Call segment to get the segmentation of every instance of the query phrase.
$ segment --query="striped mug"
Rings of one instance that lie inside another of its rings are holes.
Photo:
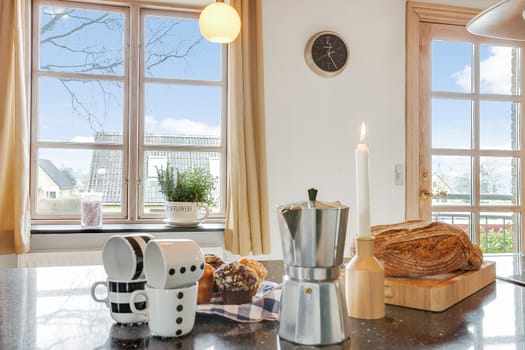
[[[91,287],[91,296],[95,301],[105,303],[109,309],[111,317],[117,322],[121,324],[135,324],[149,321],[147,315],[133,313],[130,304],[130,297],[133,292],[144,290],[146,283],[145,279],[140,280],[124,281],[113,280],[108,278],[106,281],[96,281]],[[146,297],[139,297],[134,300],[133,310],[142,310],[146,308]],[[103,288],[98,286],[104,286],[106,290],[102,299],[100,296],[100,290],[97,294],[97,289],[101,289]]]
[[[144,254],[147,243],[155,237],[150,234],[126,234],[124,235],[114,235],[108,238],[105,243],[102,250],[102,257],[103,265],[107,275],[111,279],[123,281],[142,279],[145,278],[144,271]]]

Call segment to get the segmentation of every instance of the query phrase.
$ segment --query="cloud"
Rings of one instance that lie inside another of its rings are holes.
[[[490,46],[490,56],[480,62],[480,81],[481,89],[484,93],[505,94],[511,94],[512,70],[510,69],[512,62],[512,47],[504,47]],[[462,88],[464,92],[470,92],[471,72],[471,66],[467,64],[462,71],[458,71],[453,73],[451,77],[455,79],[455,83]]]
[[[209,125],[201,122],[194,121],[187,119],[180,119],[166,118],[160,121],[158,131],[161,131],[162,133],[166,133],[182,135],[207,135],[220,136],[220,127],[214,126]],[[151,125],[157,126],[157,122],[150,121]],[[151,128],[152,131],[157,128]]]
[[[461,87],[464,92],[470,92],[471,90],[471,67],[470,65],[466,65],[462,71],[454,72],[451,77],[455,79],[455,83]]]
[[[156,119],[152,116],[145,116],[145,129],[148,130],[155,130],[158,124]]]
[[[512,71],[510,67],[512,67],[512,47],[496,47],[492,46],[490,49],[491,55],[486,59],[481,62],[480,72],[481,80],[481,90],[492,93],[507,94],[511,94]]]

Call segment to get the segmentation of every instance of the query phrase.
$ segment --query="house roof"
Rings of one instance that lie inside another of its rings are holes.
[[[434,186],[436,190],[440,191],[453,192],[451,187],[445,180],[442,175],[436,172],[435,171],[432,175],[433,188]]]
[[[74,185],[69,178],[66,177],[63,173],[59,171],[56,167],[50,160],[46,159],[41,159],[40,157],[39,162],[39,166],[52,180],[61,190],[73,189]]]
[[[215,159],[220,159],[221,154],[217,152],[199,151],[163,151],[146,151],[144,157],[144,171],[145,177],[142,181],[144,200],[144,204],[164,204],[164,199],[156,178],[156,172],[151,173],[155,165],[159,166],[159,160],[181,170],[189,168],[200,167],[210,171],[210,163]],[[104,203],[120,203],[123,186],[122,179],[123,160],[121,151],[115,150],[94,150],[92,156],[89,175],[88,191],[102,192]],[[207,135],[199,136],[176,135],[146,134],[145,143],[151,145],[172,145],[211,146],[220,146],[220,137]],[[122,135],[118,133],[99,132],[95,137],[95,142],[104,143],[120,142]],[[149,169],[151,178],[147,176]]]

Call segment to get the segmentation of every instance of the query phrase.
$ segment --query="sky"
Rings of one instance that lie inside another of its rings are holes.
[[[468,93],[472,92],[472,65],[471,58],[472,46],[467,43],[435,41],[432,47],[432,87],[433,91],[447,92]],[[463,99],[434,98],[432,104],[432,148],[471,149],[471,119],[472,107],[469,100]],[[511,120],[513,103],[508,101],[481,101],[480,106],[480,149],[513,150],[511,142],[513,135]],[[480,93],[489,94],[511,95],[512,80],[511,62],[512,58],[512,48],[486,45],[480,45]],[[510,193],[512,184],[512,157],[486,157],[481,159],[481,164],[490,169],[492,176],[498,180],[498,193]],[[433,162],[433,171],[438,171],[445,177],[449,179],[470,173],[470,161],[469,157],[435,156]]]

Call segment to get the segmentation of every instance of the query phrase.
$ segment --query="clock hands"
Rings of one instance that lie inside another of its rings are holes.
[[[327,57],[331,62],[336,70],[338,69],[338,67],[333,58],[332,55],[333,54],[337,51],[333,50],[330,51],[330,50],[326,52],[328,53],[322,54],[324,55],[319,56],[319,59],[324,59],[324,57]]]
[[[333,64],[335,69],[338,69],[338,67],[334,61],[331,55],[329,54],[328,56],[330,59],[332,63]]]
[[[336,52],[334,48],[332,51],[332,44],[329,40],[328,45],[323,47],[328,49],[326,56],[329,58],[333,65],[335,69],[339,69],[338,68],[333,58],[332,59],[332,54]]]

